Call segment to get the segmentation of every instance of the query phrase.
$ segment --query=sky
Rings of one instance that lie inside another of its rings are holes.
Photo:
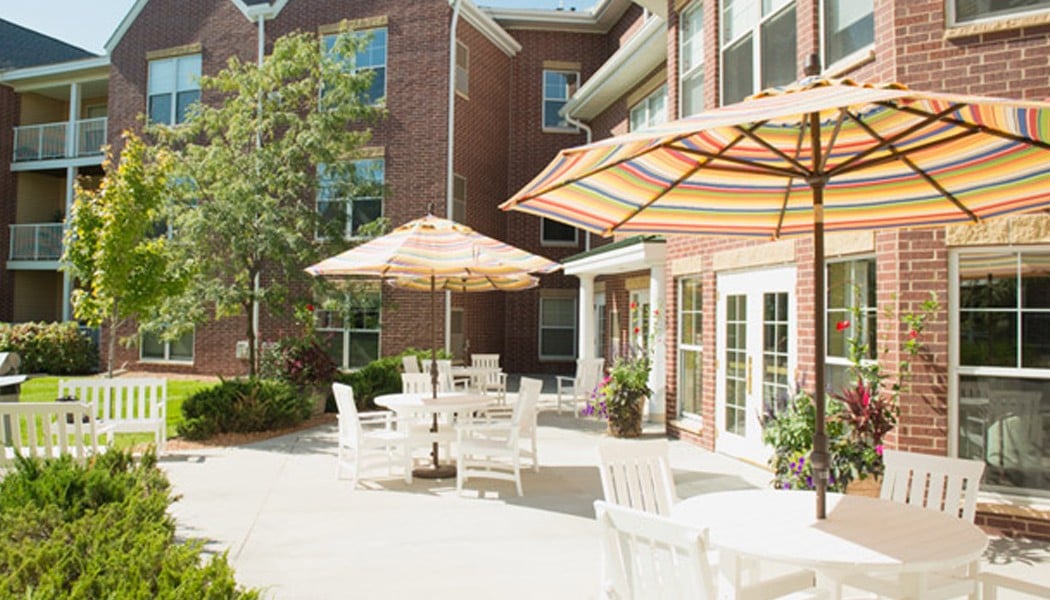
[[[104,50],[103,46],[135,0],[0,0],[0,18],[51,36],[89,51],[101,54]],[[474,0],[477,5],[505,8],[526,8],[553,9],[561,6],[585,11],[595,4],[596,0]]]

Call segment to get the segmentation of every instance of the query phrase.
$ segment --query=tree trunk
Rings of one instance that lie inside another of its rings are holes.
[[[109,319],[109,335],[107,355],[108,367],[107,372],[108,378],[113,379],[113,369],[115,358],[115,349],[117,337],[117,329],[119,325],[119,321],[117,313],[117,303],[114,301],[112,312]]]
[[[249,362],[249,378],[255,379],[257,373],[257,360],[256,335],[252,310],[253,306],[253,302],[247,302],[244,306],[245,312],[247,316],[247,331]]]

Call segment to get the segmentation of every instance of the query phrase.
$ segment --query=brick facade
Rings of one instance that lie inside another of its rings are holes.
[[[10,245],[10,225],[15,223],[17,195],[15,174],[10,172],[0,172],[0,256],[1,264],[6,265],[9,257]],[[20,105],[20,97],[6,86],[0,86],[0,131],[5,135],[11,135],[19,121]],[[12,321],[14,313],[14,271],[3,267],[0,271],[0,321]],[[13,158],[13,144],[0,144],[0,165],[10,165]]]

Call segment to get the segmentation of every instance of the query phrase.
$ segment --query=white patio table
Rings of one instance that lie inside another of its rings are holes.
[[[397,393],[381,395],[374,398],[375,404],[391,409],[401,418],[406,415],[426,415],[432,419],[431,435],[433,459],[430,467],[414,469],[412,475],[426,479],[437,479],[453,477],[457,474],[455,468],[452,464],[440,465],[438,447],[438,415],[458,415],[462,418],[470,419],[473,413],[486,407],[490,401],[485,395],[470,393],[442,392],[435,398],[428,394],[408,393]]]
[[[737,559],[748,557],[812,569],[818,574],[818,585],[827,588],[834,599],[839,597],[843,578],[859,573],[900,575],[908,598],[919,598],[927,575],[932,572],[969,565],[980,558],[988,543],[987,535],[973,524],[940,512],[876,498],[836,494],[827,494],[827,519],[816,520],[814,492],[804,491],[747,490],[698,495],[685,500],[672,507],[672,518],[709,529],[710,543],[720,551],[720,584],[734,570]],[[732,585],[719,585],[721,594],[732,597]]]

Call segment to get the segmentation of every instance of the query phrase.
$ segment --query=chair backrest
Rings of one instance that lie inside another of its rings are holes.
[[[498,385],[500,381],[500,354],[471,354],[471,366],[491,369],[485,376],[485,383],[488,385]]]
[[[79,462],[98,452],[97,432],[93,406],[86,403],[78,402],[14,402],[0,404],[0,471],[4,470],[13,462],[12,457],[17,454],[27,457],[55,458],[61,455],[71,455]],[[13,450],[10,457],[6,451],[9,446]]]
[[[884,450],[883,456],[885,468],[880,493],[880,498],[911,504],[952,515],[973,523],[979,484],[985,466],[985,462],[900,451]]]
[[[512,423],[518,426],[518,431],[530,431],[536,427],[536,408],[542,388],[542,380],[523,376],[520,381],[518,400],[514,407],[512,415]]]
[[[600,474],[605,500],[611,503],[669,517],[672,505],[677,501],[672,472],[669,463],[669,445],[667,440],[638,441],[634,440],[607,440],[600,441],[598,448]]]
[[[656,598],[713,600],[716,594],[712,570],[707,559],[704,531],[661,516],[611,504],[598,500],[594,504],[602,536],[604,564],[608,566],[608,581],[602,582],[606,596],[624,599]]]
[[[402,356],[403,373],[411,374],[420,373],[422,372],[417,357],[413,355]]]
[[[436,361],[438,370],[438,392],[449,392],[453,391],[452,362],[450,359],[439,359]],[[431,361],[425,361],[423,371],[428,374],[431,372],[432,365]]]
[[[578,359],[574,388],[578,394],[590,394],[598,385],[601,381],[605,360],[604,358],[589,358],[587,359]]]
[[[431,375],[428,373],[403,373],[401,376],[403,393],[422,394],[432,394],[432,386]]]
[[[332,388],[337,406],[340,443],[352,447],[356,448],[363,434],[351,386],[333,381]]]

